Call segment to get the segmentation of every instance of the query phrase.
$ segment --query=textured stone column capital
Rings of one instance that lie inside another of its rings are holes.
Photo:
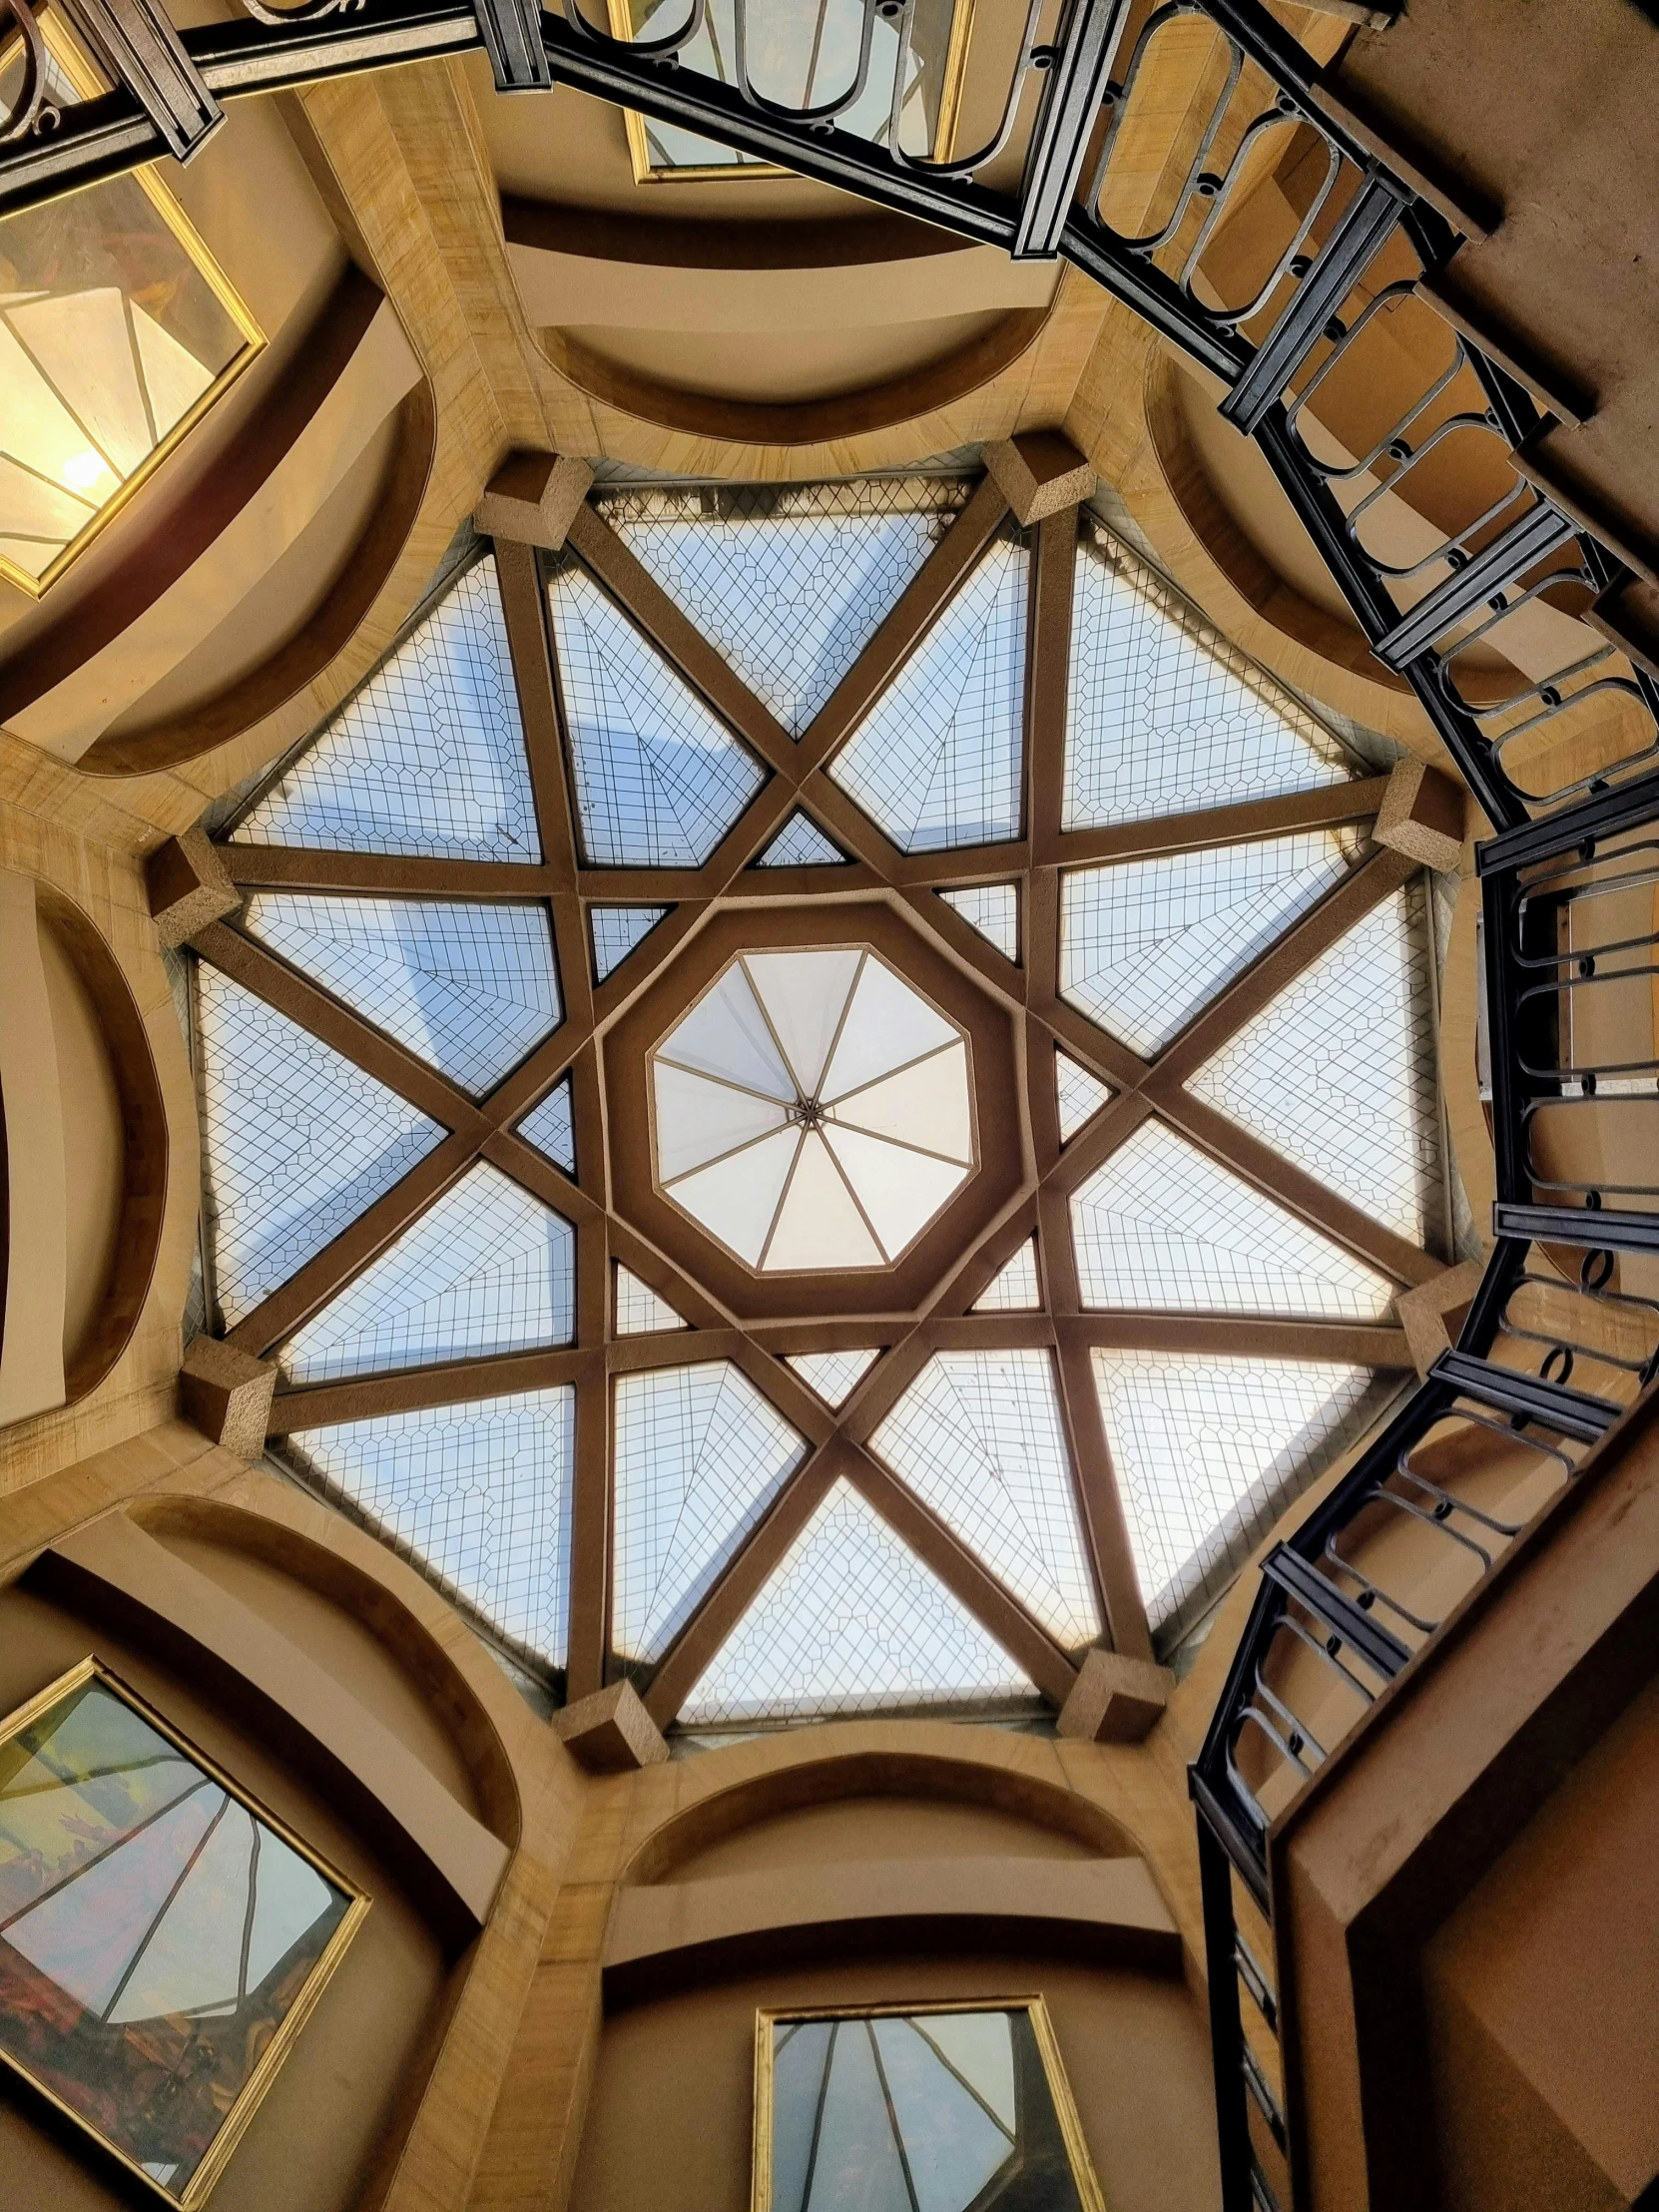
[[[987,442],[981,451],[986,468],[1007,501],[1018,523],[1024,528],[1092,496],[1096,484],[1093,470],[1083,456],[1059,430],[1038,430],[1019,434],[1013,439]]]
[[[186,942],[201,929],[235,911],[241,905],[241,894],[233,883],[219,853],[201,829],[190,829],[151,852],[145,867],[151,914],[163,947],[172,949]]]
[[[274,1364],[256,1360],[228,1343],[200,1334],[188,1348],[180,1375],[181,1410],[186,1418],[212,1440],[253,1464],[263,1455],[277,1372]]]
[[[475,509],[474,524],[481,535],[557,550],[563,546],[568,530],[593,483],[593,471],[584,461],[547,452],[521,451],[513,453],[491,479]]]
[[[581,1764],[594,1773],[621,1773],[665,1762],[669,1756],[668,1747],[631,1683],[622,1681],[574,1702],[553,1715],[554,1730]]]

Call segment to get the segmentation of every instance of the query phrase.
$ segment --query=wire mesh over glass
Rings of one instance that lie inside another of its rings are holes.
[[[248,932],[389,1035],[476,1096],[486,1093],[560,1023],[561,1008],[548,912],[543,905],[262,891],[250,895],[240,920]]]
[[[1018,1715],[1042,1710],[1036,1688],[957,1600],[848,1483],[839,1479],[829,1492],[686,1701],[680,1717],[684,1726],[709,1727],[808,1720],[841,1714],[958,1708]]]
[[[277,1360],[288,1381],[302,1383],[567,1344],[574,1334],[575,1238],[568,1223],[486,1162],[478,1163],[278,1351]]]
[[[556,567],[547,582],[555,660],[583,847],[589,861],[598,865],[699,866],[708,858],[765,781],[757,761],[596,582],[572,558]]]
[[[1446,1239],[1439,1098],[1426,894],[1414,881],[1372,910],[1227,1043],[1192,1079],[1192,1090],[1397,1234],[1417,1244]]]
[[[603,982],[670,911],[669,905],[593,906],[589,913],[596,982]]]
[[[574,1177],[577,1171],[573,1101],[571,1078],[567,1076],[562,1078],[541,1102],[518,1123],[518,1133],[548,1157],[567,1174]]]
[[[1019,899],[1017,886],[1013,882],[944,890],[939,895],[1011,962],[1019,959]]]
[[[965,502],[970,486],[961,478],[916,477],[803,486],[619,489],[598,494],[595,507],[636,557],[794,739],[799,740],[925,561]]]
[[[1392,1304],[1393,1287],[1387,1280],[1155,1119],[1146,1121],[1077,1189],[1070,1206],[1082,1303],[1089,1308],[1206,1311],[1365,1321],[1383,1319]]]
[[[805,813],[798,809],[790,818],[783,829],[759,856],[755,864],[768,867],[846,864],[846,856],[817,826]]]
[[[1085,1558],[1070,1460],[1062,1428],[1051,1356],[1043,1350],[937,1352],[874,1433],[871,1446],[1065,1648],[1078,1649],[1100,1634],[1101,1613]]]
[[[535,1663],[564,1665],[568,1622],[575,1389],[565,1385],[307,1429],[284,1438],[281,1454],[302,1478],[353,1513],[488,1630]]]
[[[1344,879],[1361,843],[1358,831],[1323,831],[1070,871],[1062,877],[1060,995],[1139,1053],[1149,1056],[1166,1046],[1206,1004]]]
[[[1364,1434],[1381,1410],[1389,1386],[1367,1370],[1335,1364],[1096,1349],[1091,1358],[1148,1622],[1168,1647],[1219,1596],[1274,1523],[1341,1450]]]
[[[786,1364],[795,1370],[818,1395],[832,1408],[838,1408],[880,1356],[879,1349],[786,1356]]]
[[[907,852],[992,843],[1019,836],[1029,560],[1023,544],[1006,537],[995,540],[863,721],[829,765],[830,776],[897,846]]]
[[[1341,783],[1354,772],[1339,742],[1288,694],[1267,682],[1217,631],[1197,620],[1157,578],[1085,516],[1082,525],[1073,592],[1071,662],[1061,828],[1072,830],[1246,803]]]
[[[617,1264],[614,1271],[614,1306],[615,1330],[618,1337],[683,1330],[688,1326],[683,1317],[666,1301],[625,1266]]]
[[[196,1004],[198,1075],[203,1113],[204,1199],[217,1301],[226,1326],[234,1326],[385,1193],[444,1138],[442,1128],[319,1040],[207,963],[198,961]]]
[[[487,558],[467,569],[366,683],[246,813],[232,832],[232,841],[474,860],[538,862],[542,855],[494,561]]]
[[[652,1066],[657,1175],[668,1196],[740,1259],[763,1272],[877,1267],[896,1259],[969,1176],[974,1158],[967,1045],[953,1025],[867,947],[742,953],[659,1045]]]
[[[1110,1086],[1056,1047],[1055,1064],[1059,1132],[1062,1143],[1068,1142],[1113,1096]]]
[[[613,1575],[613,1647],[624,1660],[649,1661],[660,1658],[724,1566],[806,1454],[806,1443],[734,1364],[717,1362],[617,1378],[614,1408],[615,1556]]]
[[[1038,1278],[1035,1238],[1026,1240],[995,1276],[970,1309],[975,1312],[1027,1312],[1039,1309],[1042,1302]]]

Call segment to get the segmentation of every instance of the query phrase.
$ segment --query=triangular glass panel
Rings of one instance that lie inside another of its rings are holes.
[[[1097,1349],[1092,1355],[1097,1386],[1138,1577],[1151,1626],[1171,1642],[1212,1603],[1275,1522],[1335,1456],[1365,1433],[1389,1385],[1363,1369],[1320,1363]]]
[[[1424,891],[1413,882],[1374,909],[1228,1042],[1192,1079],[1192,1090],[1402,1237],[1421,1244],[1431,1223],[1442,1226],[1441,1148],[1431,972]]]
[[[1394,1289],[1383,1277],[1154,1119],[1146,1121],[1078,1190],[1072,1200],[1073,1235],[1083,1304],[1089,1308],[1205,1311],[1372,1321],[1388,1314]]]
[[[263,891],[250,895],[241,920],[249,932],[373,1024],[473,1094],[490,1091],[562,1018],[548,914],[542,905]]]
[[[398,1552],[496,1634],[540,1663],[563,1666],[567,1639],[575,1389],[567,1385],[298,1431],[285,1440],[284,1456],[327,1493],[344,1500]]]
[[[1342,783],[1352,772],[1339,744],[1306,710],[1259,675],[1217,632],[1191,618],[1162,583],[1097,531],[1084,527],[1075,570],[1062,828],[1069,830],[1233,805]]]
[[[1055,1057],[1059,1128],[1062,1143],[1069,1141],[1113,1096],[1110,1087],[1064,1052],[1056,1048]]]
[[[232,834],[233,841],[496,861],[540,861],[541,851],[520,719],[494,565],[488,558],[468,569],[362,688],[246,814]]]
[[[950,1592],[846,1481],[835,1482],[686,1700],[679,1717],[685,1726],[739,1726],[760,1721],[797,1721],[842,1714],[949,1707],[1037,1712],[1042,1703],[1027,1677]]]
[[[686,1330],[689,1326],[684,1317],[630,1270],[618,1263],[615,1268],[615,1330],[618,1337]]]
[[[572,1081],[567,1074],[553,1089],[518,1125],[518,1134],[540,1150],[567,1174],[574,1177],[577,1170]]]
[[[223,1320],[233,1327],[443,1141],[444,1130],[383,1085],[205,961],[198,964],[197,1028],[204,1125],[204,1208],[212,1240],[215,1284]]]
[[[667,905],[597,906],[591,908],[589,917],[592,938],[596,981],[602,983],[672,909]]]
[[[765,781],[763,769],[706,704],[580,566],[570,560],[556,570],[548,584],[555,654],[584,851],[592,864],[700,867]]]
[[[1025,1312],[1039,1310],[1041,1303],[1036,1262],[1036,1241],[1034,1237],[1024,1241],[971,1307],[973,1312]]]
[[[569,1224],[496,1169],[481,1161],[284,1345],[276,1357],[288,1381],[304,1383],[570,1343],[574,1324],[575,1239]]]
[[[1320,831],[1068,872],[1062,877],[1060,995],[1144,1056],[1160,1051],[1226,985],[1253,963],[1278,937],[1345,877],[1362,841],[1359,831]]]
[[[1020,828],[1025,645],[1029,560],[1022,545],[1004,537],[995,541],[851,738],[828,765],[830,778],[906,852],[976,845],[1017,837]]]
[[[1063,1647],[1075,1650],[1100,1634],[1100,1609],[1086,1562],[1069,1457],[1064,1438],[1051,1358],[1044,1350],[936,1353],[875,1432],[872,1447],[974,1552]]]
[[[880,1356],[879,1349],[786,1356],[786,1364],[800,1374],[814,1391],[832,1409],[838,1409]]]
[[[623,1659],[651,1662],[667,1649],[727,1563],[806,1454],[807,1445],[733,1363],[719,1362],[618,1378],[615,1401],[615,1527],[613,1646]]]
[[[958,480],[915,478],[853,484],[700,489],[694,492],[620,489],[595,500],[607,523],[787,731],[798,741],[963,506],[967,487]]]
[[[847,864],[847,857],[818,827],[804,811],[797,809],[754,864],[769,867],[786,867],[827,864]]]
[[[942,890],[940,896],[1012,963],[1019,959],[1019,899],[1016,885],[1009,882]]]

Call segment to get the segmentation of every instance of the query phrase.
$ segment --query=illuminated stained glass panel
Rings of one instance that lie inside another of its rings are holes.
[[[1059,1128],[1062,1143],[1067,1142],[1109,1101],[1113,1094],[1109,1086],[1063,1051],[1056,1048],[1055,1059]]]
[[[973,1312],[1026,1312],[1038,1309],[1041,1304],[1037,1267],[1036,1242],[1032,1237],[1024,1241],[971,1307]]]
[[[959,1708],[1027,1713],[1042,1710],[1035,1686],[857,1492],[841,1480],[830,1489],[681,1709],[684,1725],[707,1727],[769,1721],[798,1721],[849,1713]]]
[[[672,909],[666,905],[596,906],[590,909],[589,919],[593,947],[595,980],[602,983]]]
[[[1019,900],[1017,886],[1011,882],[941,891],[940,896],[1011,962],[1019,958]]]
[[[798,809],[789,819],[780,832],[763,851],[755,864],[768,867],[846,864],[846,856],[817,826],[804,812]]]
[[[675,1308],[625,1266],[618,1264],[615,1269],[615,1329],[618,1337],[683,1330],[689,1326]]]
[[[518,1133],[552,1160],[568,1175],[575,1176],[577,1167],[571,1078],[567,1076],[561,1079],[541,1102],[518,1125]]]
[[[878,1349],[787,1356],[787,1362],[829,1406],[838,1408],[880,1356]]]

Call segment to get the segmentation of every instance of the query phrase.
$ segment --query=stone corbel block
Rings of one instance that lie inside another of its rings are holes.
[[[543,452],[521,451],[512,453],[487,486],[473,516],[479,534],[559,551],[572,523],[594,481],[592,469],[582,460]]]
[[[175,949],[211,923],[237,910],[243,901],[218,852],[204,831],[192,828],[151,852],[146,864],[146,879],[151,912],[163,948]]]
[[[1058,1716],[1057,1727],[1061,1736],[1097,1743],[1138,1743],[1148,1735],[1166,1707],[1175,1678],[1167,1668],[1096,1648],[1087,1653],[1075,1684]]]
[[[1375,839],[1438,871],[1456,871],[1462,857],[1465,818],[1465,795],[1461,788],[1419,760],[1408,759],[1398,762],[1390,774],[1373,832]]]
[[[181,1409],[187,1419],[213,1441],[252,1464],[263,1456],[277,1372],[275,1364],[260,1361],[221,1340],[199,1334],[188,1349],[180,1374]]]
[[[1431,1280],[1401,1293],[1395,1300],[1395,1313],[1419,1376],[1425,1376],[1435,1360],[1454,1345],[1482,1277],[1482,1263],[1467,1260],[1442,1272]]]
[[[603,1774],[627,1772],[668,1761],[669,1751],[665,1741],[631,1683],[624,1680],[566,1706],[553,1716],[553,1729],[580,1763],[591,1772]]]
[[[981,452],[989,474],[1003,494],[1017,522],[1024,528],[1091,497],[1095,488],[1095,476],[1087,461],[1060,431],[1046,430],[1022,433],[1013,439],[987,442]]]

